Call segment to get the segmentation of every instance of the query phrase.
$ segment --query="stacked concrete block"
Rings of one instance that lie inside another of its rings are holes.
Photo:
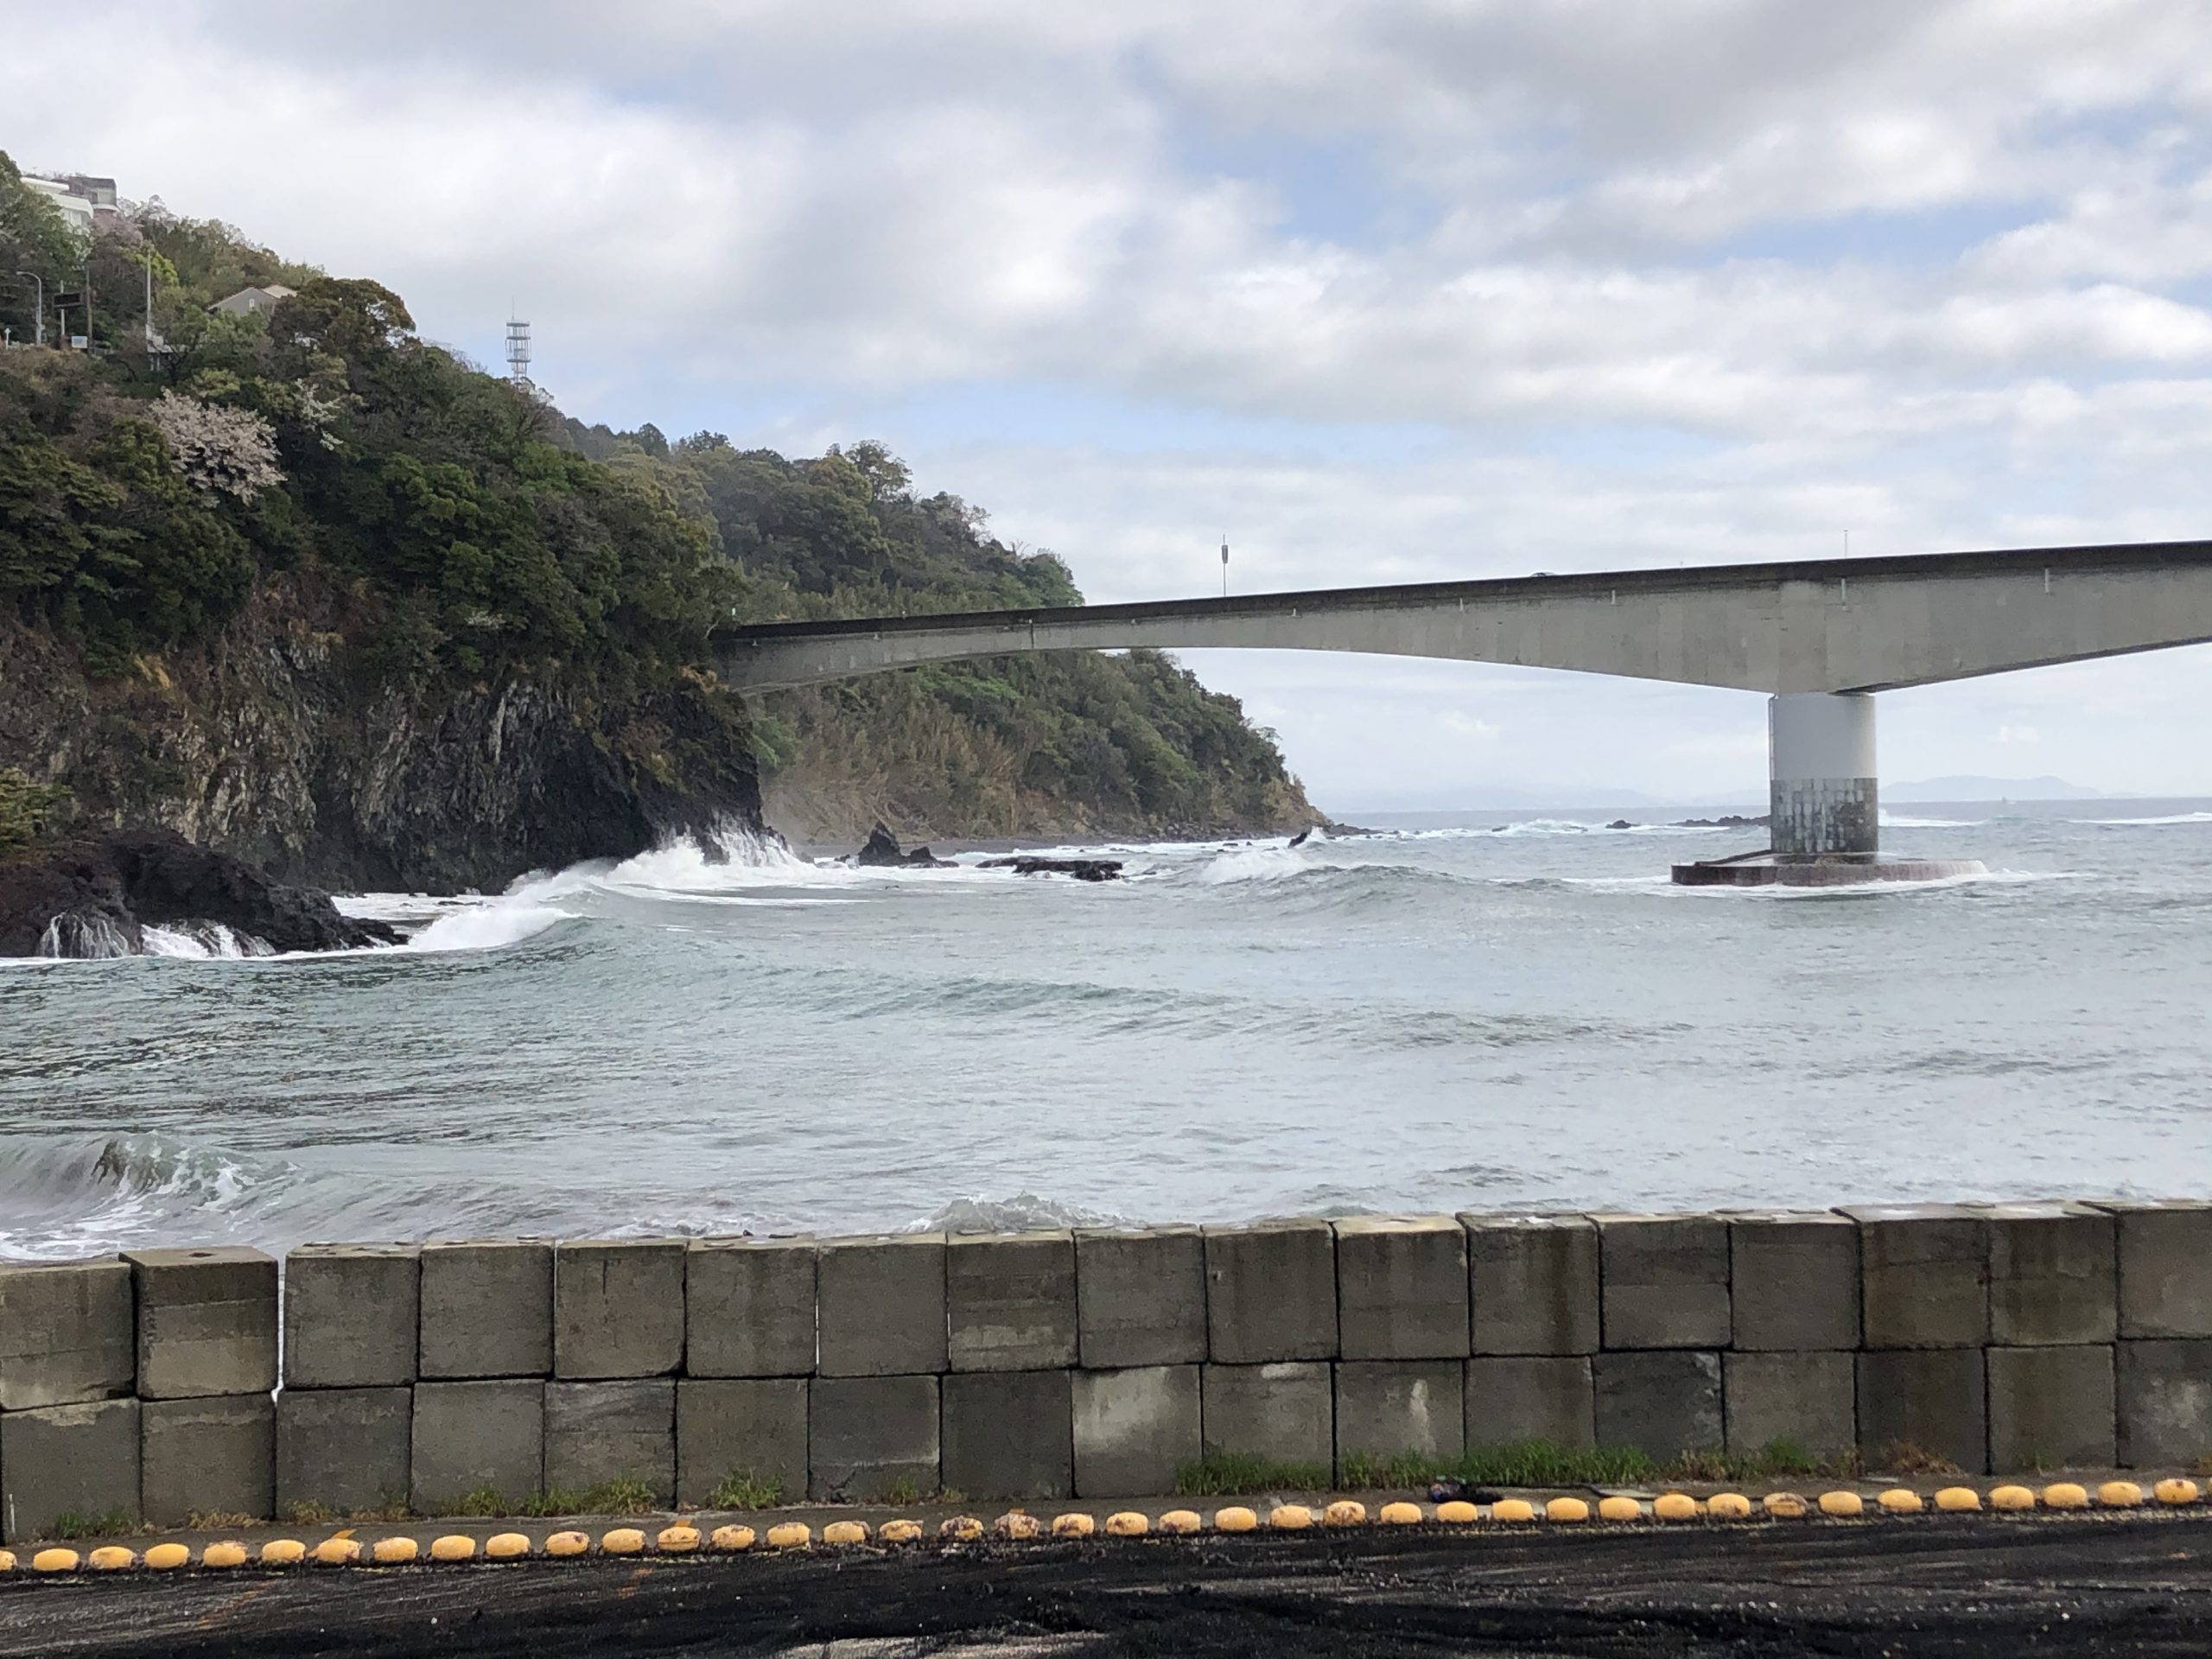
[[[810,1495],[823,1501],[858,1501],[891,1497],[906,1500],[935,1493],[941,1486],[940,1378],[936,1375],[885,1375],[815,1377],[810,1388]]]
[[[680,1504],[709,1506],[726,1483],[743,1482],[757,1495],[772,1491],[783,1501],[797,1501],[809,1491],[809,1380],[803,1376],[749,1378],[687,1378],[676,1383],[677,1497]]]
[[[1607,1350],[1719,1350],[1732,1341],[1729,1225],[1718,1216],[1602,1215],[1596,1217],[1600,1248],[1603,1343]]]
[[[426,1514],[439,1514],[471,1494],[493,1494],[512,1502],[543,1491],[544,1402],[547,1384],[537,1377],[421,1382],[414,1389],[410,1423],[410,1476],[411,1508]]]
[[[2108,1201],[2096,1205],[2114,1218],[2117,1292],[2116,1448],[2120,1462],[2135,1467],[2194,1464],[2212,1450],[2212,1204],[2198,1201]]]
[[[1361,1217],[1341,1220],[1334,1225],[1340,1355],[1346,1360],[1465,1358],[1469,1352],[1469,1274],[1465,1230],[1452,1216],[1409,1217]]]
[[[1203,1427],[1200,1367],[1182,1365],[1074,1373],[1071,1402],[1074,1491],[1081,1497],[1132,1496],[1173,1491],[1178,1470],[1200,1459]]]
[[[1457,1460],[1465,1448],[1465,1363],[1437,1360],[1346,1361],[1336,1367],[1335,1427],[1338,1473],[1342,1479],[1362,1461],[1386,1460],[1409,1454],[1435,1466]]]
[[[1078,1230],[1075,1232],[1078,1361],[1084,1369],[1108,1370],[1202,1362],[1207,1357],[1207,1300],[1205,1239],[1197,1227],[1181,1226],[1134,1230]]]
[[[825,1378],[932,1375],[947,1370],[946,1241],[943,1234],[914,1234],[823,1241],[817,1260],[818,1310],[818,1372]]]
[[[1210,1356],[1217,1363],[1244,1364],[1333,1358],[1338,1352],[1338,1292],[1333,1229],[1326,1221],[1281,1220],[1233,1228],[1205,1229]]]
[[[1471,1351],[1477,1356],[1589,1355],[1599,1350],[1600,1335],[1600,1272],[1598,1230],[1590,1218],[1578,1216],[1491,1216],[1470,1214],[1459,1217],[1467,1236],[1471,1313]]]
[[[283,1379],[287,1389],[410,1385],[416,1376],[420,1272],[420,1249],[406,1244],[307,1244],[293,1250],[286,1259],[283,1287]]]
[[[563,1241],[555,1252],[553,1318],[553,1376],[569,1380],[632,1378],[672,1375],[683,1366],[685,1331],[684,1290],[688,1244],[678,1238]]]
[[[1544,1440],[1568,1449],[1586,1450],[1597,1445],[1592,1358],[1582,1355],[1478,1356],[1465,1363],[1464,1444],[1472,1448]]]
[[[1335,1462],[1334,1407],[1332,1367],[1325,1362],[1287,1362],[1268,1364],[1205,1366],[1201,1382],[1203,1455],[1251,1459],[1327,1471]]]
[[[136,1381],[135,1314],[131,1268],[118,1256],[73,1263],[0,1265],[0,1411],[16,1411],[131,1396]]]
[[[1906,1456],[1933,1455],[1971,1473],[1986,1470],[1987,1453],[1986,1373],[1985,1351],[1978,1347],[1929,1347],[1863,1351],[1856,1357],[1859,1446],[1868,1467],[1881,1471]]]
[[[1858,1223],[1861,1250],[1863,1342],[1869,1350],[1979,1348],[1988,1340],[1988,1223],[1980,1212],[1957,1205],[1853,1206],[1841,1212]]]
[[[271,1394],[277,1382],[279,1309],[277,1262],[262,1251],[235,1248],[130,1251],[137,1306],[142,1509],[154,1524],[175,1524],[194,1513],[265,1519],[275,1512],[275,1414]]]
[[[674,1502],[676,1484],[676,1381],[663,1376],[585,1381],[554,1381],[544,1385],[543,1484],[547,1493],[585,1493],[618,1483],[643,1484],[656,1506],[665,1507]]]
[[[2212,1450],[2212,1340],[2125,1340],[2117,1345],[2115,1389],[2117,1462],[2128,1467],[2195,1466]]]
[[[952,1237],[946,1245],[944,1293],[948,1325],[948,1364],[953,1371],[1034,1370],[1072,1366],[1077,1356],[1076,1249],[1071,1232],[1058,1231],[1008,1236]]]
[[[426,1381],[549,1376],[553,1370],[554,1245],[549,1239],[432,1241],[420,1249],[418,1375]]]
[[[687,1255],[685,1374],[693,1377],[760,1378],[806,1376],[816,1367],[817,1252],[812,1241],[738,1239],[697,1240]]]
[[[2116,1458],[2114,1361],[2111,1344],[1991,1347],[1986,1351],[1988,1467],[2009,1472],[2112,1465]]]
[[[1847,1216],[1825,1211],[1760,1211],[1728,1216],[1732,1346],[1742,1351],[1847,1352],[1859,1347],[1861,1339],[1860,1241],[1857,1224]]]
[[[405,1387],[283,1389],[276,1398],[276,1507],[278,1518],[323,1513],[343,1515],[404,1508],[409,1502],[410,1444],[414,1389]]]
[[[1601,1352],[1592,1361],[1596,1438],[1602,1447],[1634,1447],[1662,1460],[1685,1452],[1719,1449],[1725,1442],[1721,1355],[1718,1351],[1649,1349]]]
[[[1999,1204],[1984,1209],[1988,1228],[1990,1341],[2009,1346],[2109,1344],[2117,1329],[2116,1226],[2112,1214],[2086,1205],[2059,1202]]]
[[[1727,1450],[1751,1454],[1783,1442],[1816,1456],[1856,1450],[1859,1444],[1856,1404],[1855,1356],[1849,1351],[1731,1351],[1722,1357]]]
[[[141,1513],[142,1404],[137,1398],[40,1408],[0,1414],[0,1532],[8,1544],[50,1535],[68,1516],[94,1524],[135,1523]]]
[[[1033,1499],[1066,1497],[1074,1491],[1074,1378],[1103,1374],[1051,1370],[952,1372],[943,1382],[941,1431],[942,1484],[973,1498]]]

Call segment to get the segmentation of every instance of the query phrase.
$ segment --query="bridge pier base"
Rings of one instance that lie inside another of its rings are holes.
[[[1879,851],[1879,810],[1874,699],[1869,693],[1777,694],[1769,702],[1770,846],[1763,852],[1674,867],[1673,880],[1681,885],[1826,887],[1930,880],[1986,873],[1980,861],[1887,857]]]

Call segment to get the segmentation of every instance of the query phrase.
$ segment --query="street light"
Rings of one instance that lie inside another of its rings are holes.
[[[36,286],[36,307],[35,312],[35,344],[43,346],[43,278],[35,272],[19,270],[13,274],[32,280]]]

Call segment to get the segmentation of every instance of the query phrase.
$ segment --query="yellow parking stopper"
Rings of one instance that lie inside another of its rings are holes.
[[[1748,1518],[1753,1514],[1753,1507],[1749,1498],[1742,1494],[1732,1492],[1716,1493],[1707,1500],[1705,1506],[1707,1514],[1711,1518],[1726,1520],[1740,1520]]]
[[[2144,1496],[2141,1487],[2133,1481],[2113,1480],[2103,1483],[2098,1487],[2096,1495],[2099,1504],[2105,1507],[2121,1508],[2139,1507],[2143,1502]]]
[[[16,1566],[16,1558],[12,1551],[0,1549],[0,1572],[13,1572]]]
[[[1864,1501],[1859,1493],[1849,1491],[1837,1490],[1821,1493],[1817,1505],[1824,1516],[1838,1518],[1853,1518],[1863,1515]]]
[[[1139,1511],[1120,1511],[1109,1516],[1105,1524],[1105,1530],[1110,1536],[1144,1536],[1151,1529],[1149,1518]]]
[[[2056,1510],[2075,1510],[2087,1508],[2090,1500],[2086,1487],[2075,1483],[2063,1482],[2047,1485],[2043,1491],[2042,1500],[2045,1508]]]
[[[1378,1512],[1378,1519],[1381,1524],[1396,1526],[1421,1524],[1424,1517],[1420,1505],[1413,1502],[1399,1501],[1384,1504]]]
[[[1548,1500],[1544,1510],[1545,1517],[1551,1522],[1573,1523],[1587,1522],[1591,1513],[1589,1503],[1579,1498],[1563,1496]]]
[[[810,1528],[804,1522],[782,1522],[771,1528],[766,1535],[766,1541],[772,1548],[791,1548],[806,1546],[811,1542],[812,1535]]]
[[[1761,1502],[1767,1514],[1779,1519],[1796,1519],[1805,1517],[1810,1507],[1803,1496],[1793,1492],[1779,1491],[1767,1494]]]
[[[307,1554],[306,1546],[302,1541],[292,1539],[273,1539],[264,1542],[259,1550],[258,1560],[264,1566],[285,1567],[299,1564],[304,1560]]]
[[[1637,1499],[1621,1495],[1614,1495],[1601,1498],[1598,1506],[1598,1514],[1601,1519],[1610,1522],[1630,1522],[1641,1520],[1644,1512],[1642,1503]]]
[[[1524,1499],[1505,1498],[1494,1502],[1491,1507],[1491,1518],[1495,1522],[1505,1523],[1521,1523],[1534,1521],[1536,1512],[1533,1505]]]
[[[1877,1502],[1881,1510],[1889,1514],[1898,1515],[1920,1513],[1924,1504],[1918,1493],[1910,1489],[1891,1488],[1878,1494]]]
[[[621,1556],[639,1554],[645,1548],[645,1539],[642,1529],[632,1528],[620,1528],[608,1530],[600,1538],[600,1548],[602,1554]]]
[[[142,1564],[149,1568],[159,1571],[172,1571],[187,1565],[191,1558],[188,1548],[180,1543],[166,1542],[151,1546],[144,1553]]]
[[[1364,1504],[1356,1500],[1344,1499],[1329,1503],[1323,1510],[1323,1524],[1332,1527],[1341,1527],[1363,1524],[1367,1519],[1367,1511]]]
[[[870,1535],[869,1528],[863,1522],[852,1520],[841,1520],[826,1524],[821,1533],[823,1544],[836,1546],[852,1546],[867,1542]]]
[[[2196,1503],[2200,1497],[2200,1488],[2196,1481],[2185,1478],[2170,1478],[2157,1482],[2153,1488],[2153,1496],[2161,1505],[2177,1506]]]
[[[980,1518],[966,1516],[956,1516],[946,1519],[939,1524],[938,1534],[941,1538],[955,1541],[972,1541],[982,1536],[985,1529]]]
[[[525,1535],[514,1532],[494,1534],[485,1541],[483,1553],[487,1560],[512,1560],[525,1557],[531,1553],[531,1541]]]
[[[476,1539],[467,1535],[444,1535],[433,1540],[429,1550],[432,1560],[442,1562],[455,1562],[474,1560],[477,1549]]]
[[[361,1546],[359,1541],[352,1538],[334,1537],[320,1542],[311,1554],[319,1564],[334,1566],[352,1564],[358,1561],[361,1554]],[[160,1546],[161,1548],[182,1548],[179,1546]],[[150,1550],[147,1553],[149,1561],[154,1552]]]
[[[715,1529],[709,1537],[711,1548],[720,1552],[734,1553],[750,1549],[757,1540],[753,1528],[738,1525],[726,1525]]]
[[[2036,1507],[2037,1500],[2034,1491],[2026,1486],[2010,1483],[1994,1487],[1987,1496],[1991,1509],[2004,1511],[2020,1511],[2031,1510]]]
[[[1043,1523],[1036,1517],[1023,1511],[1015,1510],[1003,1515],[994,1522],[994,1529],[999,1535],[1014,1540],[1031,1540],[1040,1536],[1044,1529]]]
[[[1202,1529],[1203,1522],[1198,1512],[1189,1510],[1175,1510],[1166,1512],[1159,1517],[1158,1529],[1164,1533],[1185,1535],[1196,1533]]]
[[[49,1573],[74,1571],[79,1567],[80,1558],[76,1550],[62,1548],[50,1548],[34,1554],[31,1564],[34,1571],[43,1573]]]
[[[661,1529],[656,1534],[655,1548],[662,1553],[673,1554],[692,1553],[699,1549],[702,1541],[702,1535],[695,1527],[679,1522]]]
[[[1441,1523],[1453,1525],[1465,1525],[1476,1522],[1479,1518],[1479,1511],[1473,1503],[1462,1500],[1450,1500],[1438,1505],[1435,1514],[1436,1520]]]
[[[243,1566],[248,1560],[248,1552],[242,1543],[226,1541],[207,1544],[201,1552],[200,1562],[203,1567],[223,1569]]]
[[[1268,1517],[1270,1528],[1281,1530],[1301,1530],[1308,1529],[1313,1524],[1313,1516],[1311,1510],[1303,1505],[1285,1503],[1276,1506]]]
[[[1938,1490],[1934,1499],[1937,1510],[1951,1513],[1979,1511],[1982,1507],[1981,1496],[1971,1487],[1954,1486]]]
[[[546,1555],[557,1558],[567,1558],[582,1555],[589,1552],[591,1541],[588,1535],[579,1530],[563,1530],[551,1535],[545,1540],[544,1549]]]
[[[1055,1516],[1051,1524],[1051,1533],[1057,1537],[1089,1537],[1095,1532],[1096,1525],[1095,1518],[1087,1513],[1068,1512]]]
[[[924,1536],[924,1529],[919,1522],[910,1518],[896,1518],[886,1522],[880,1528],[878,1535],[880,1541],[887,1544],[905,1544],[918,1541]]]
[[[1249,1507],[1231,1506],[1217,1510],[1214,1519],[1214,1526],[1218,1530],[1229,1533],[1247,1533],[1257,1529],[1258,1520],[1255,1512]]]
[[[419,1553],[417,1541],[411,1537],[397,1536],[378,1540],[371,1549],[372,1560],[379,1564],[404,1564],[416,1560]]]
[[[125,1569],[136,1565],[138,1559],[135,1551],[120,1546],[104,1546],[92,1549],[86,1562],[92,1570],[106,1572]]]
[[[1700,1506],[1695,1497],[1676,1491],[1660,1494],[1652,1503],[1652,1513],[1656,1519],[1672,1522],[1694,1519],[1700,1512]]]

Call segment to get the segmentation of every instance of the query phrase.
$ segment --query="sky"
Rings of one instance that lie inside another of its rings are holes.
[[[986,507],[1001,538],[1061,553],[1094,601],[1215,592],[1224,533],[1239,590],[1836,556],[2208,536],[2212,515],[2212,0],[1299,0],[1038,4],[1035,0],[543,0],[86,3],[67,32],[116,42],[91,83],[27,52],[0,57],[0,143],[28,168],[114,174],[125,196],[230,221],[283,253],[400,291],[425,334],[496,365],[510,314],[531,320],[538,380],[573,415],[802,453],[874,436],[908,460],[920,485]],[[1342,815],[1524,799],[1764,798],[1764,709],[1752,694],[1413,659],[1213,652],[1184,659],[1275,732],[1316,802]],[[2211,647],[1891,693],[1880,712],[1885,777],[2055,775],[2117,793],[2212,793]]]

